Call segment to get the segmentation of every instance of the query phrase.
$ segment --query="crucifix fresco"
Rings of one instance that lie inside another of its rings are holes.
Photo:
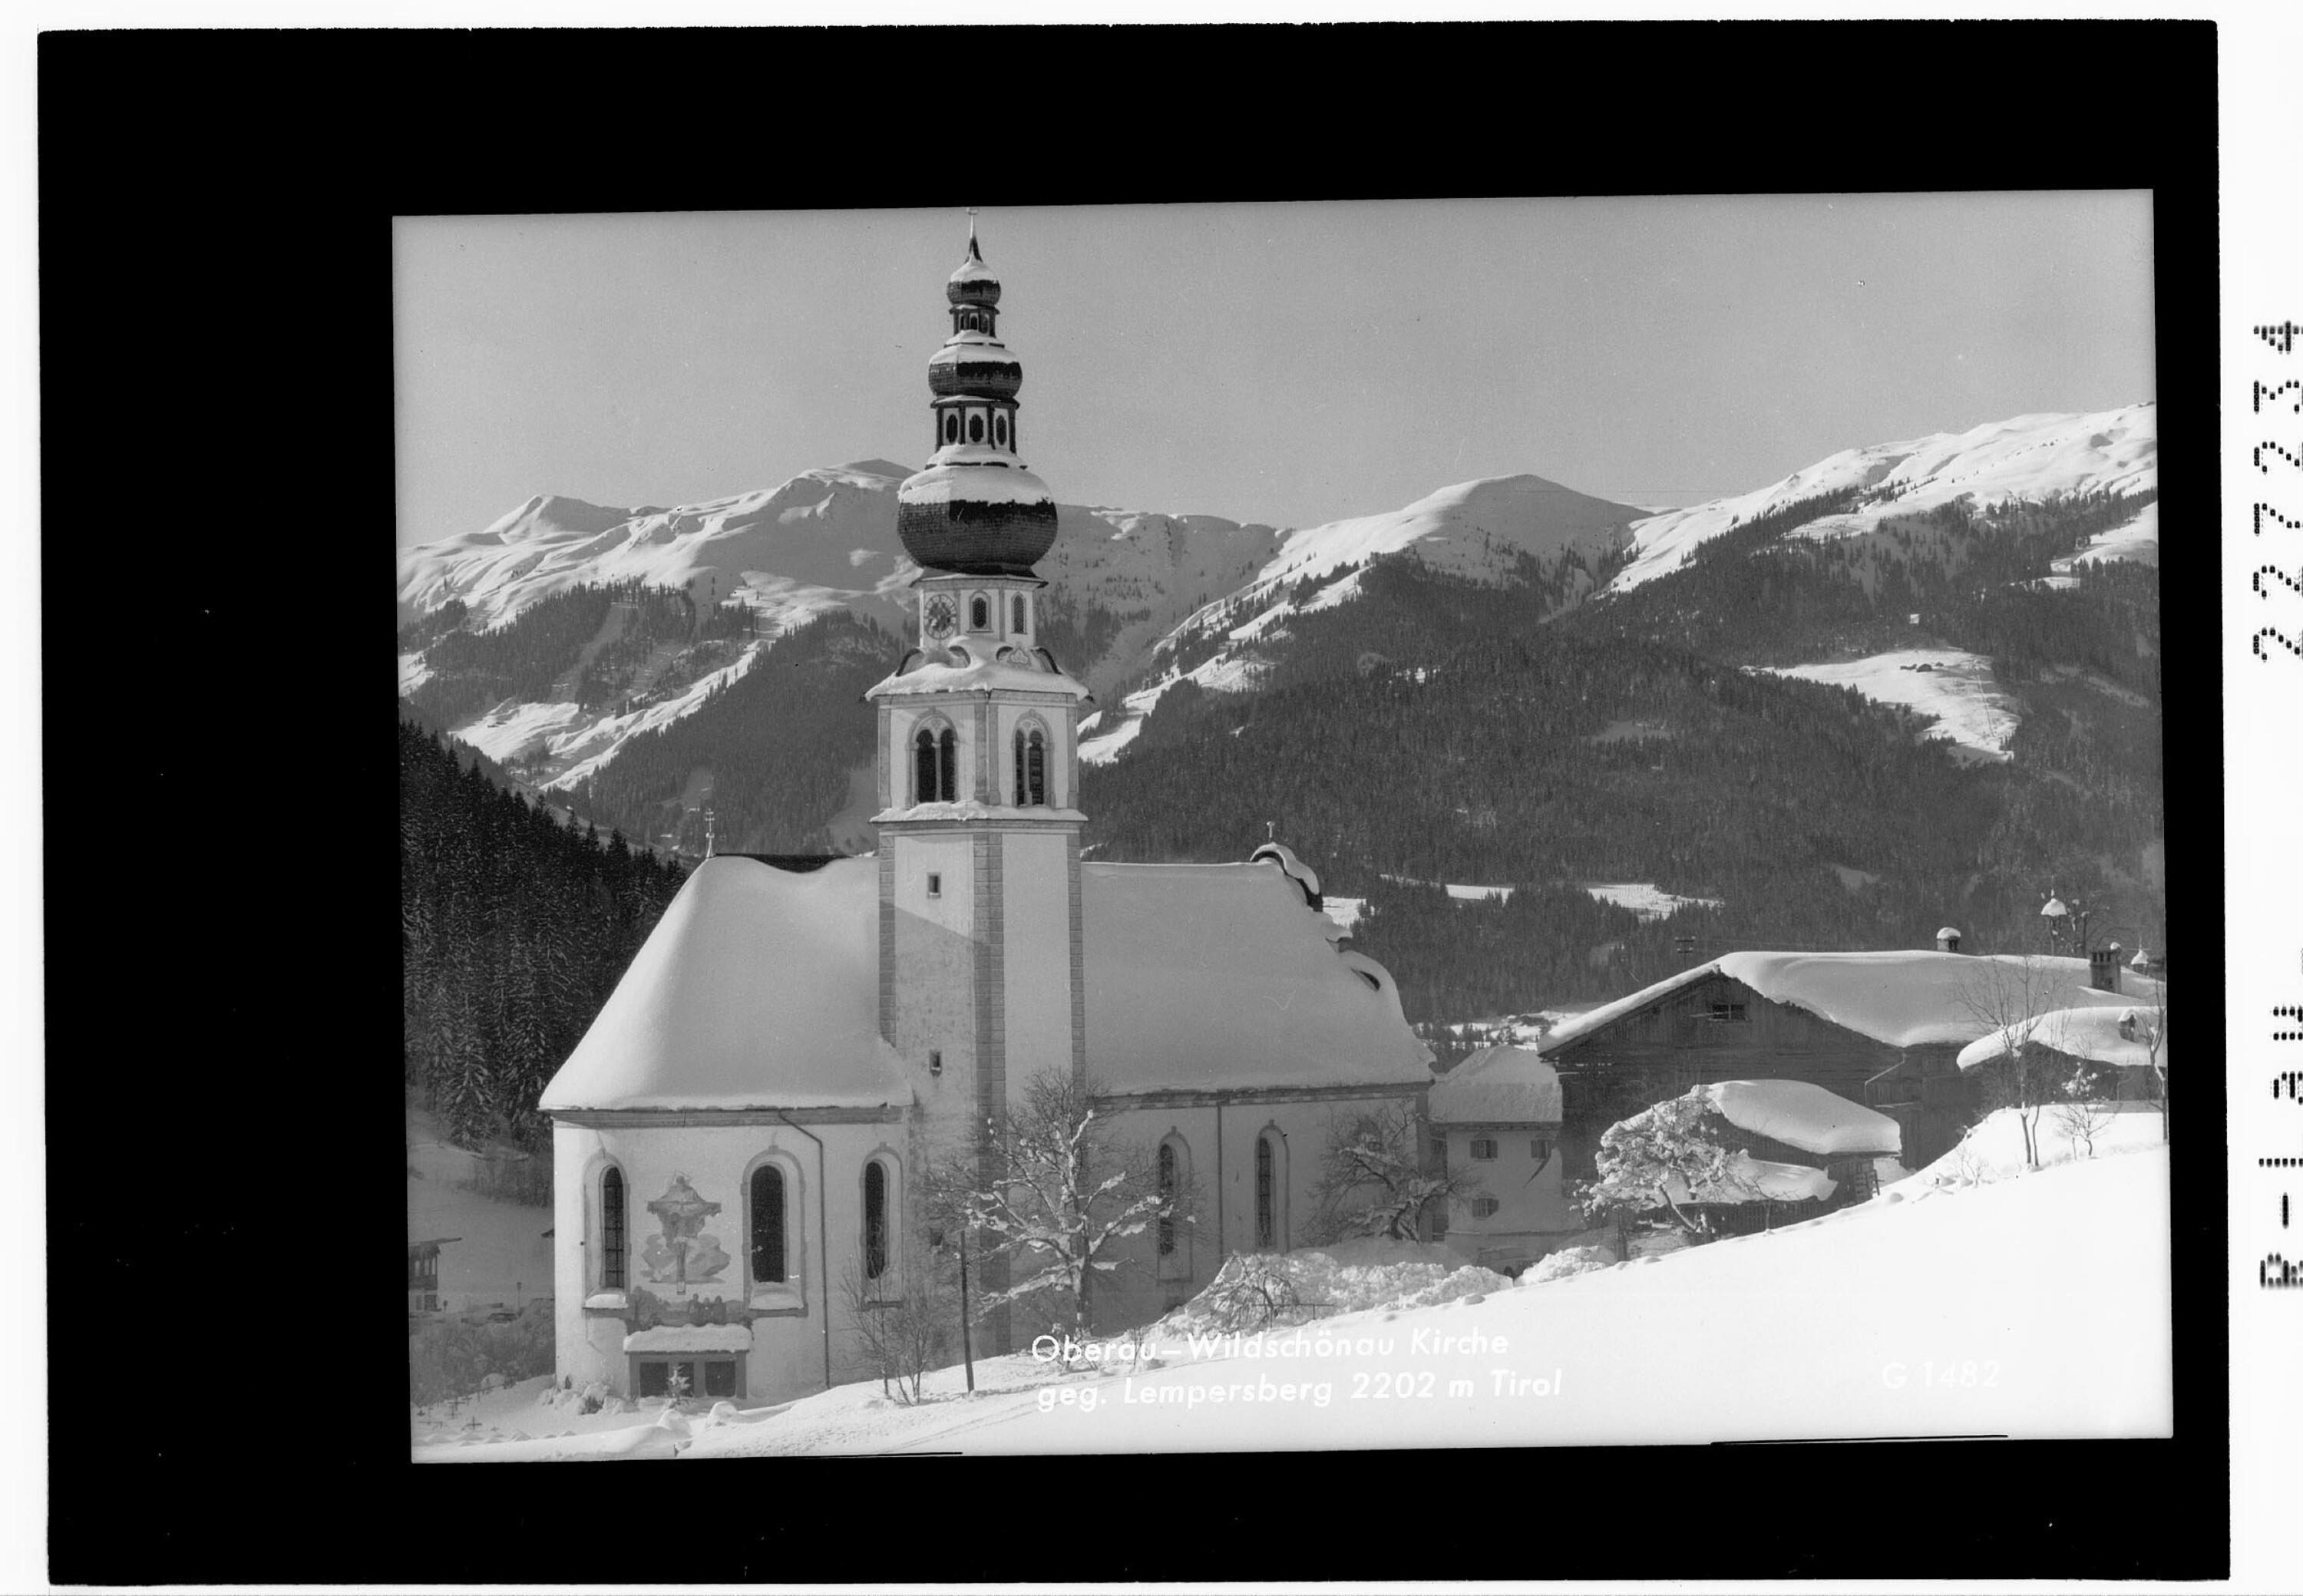
[[[640,1262],[648,1280],[658,1283],[690,1284],[710,1280],[731,1262],[716,1236],[703,1231],[704,1222],[721,1211],[721,1204],[701,1198],[683,1174],[676,1174],[663,1195],[645,1206],[662,1222],[661,1234],[650,1236],[641,1251]]]

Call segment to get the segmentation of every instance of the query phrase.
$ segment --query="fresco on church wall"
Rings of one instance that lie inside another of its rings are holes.
[[[650,1236],[641,1249],[639,1262],[643,1277],[653,1283],[685,1286],[713,1280],[731,1261],[717,1236],[703,1230],[704,1224],[721,1211],[721,1203],[703,1199],[683,1174],[676,1174],[662,1195],[645,1205],[662,1222],[661,1233]]]

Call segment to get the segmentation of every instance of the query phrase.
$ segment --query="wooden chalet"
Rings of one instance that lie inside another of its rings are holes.
[[[1977,991],[2002,973],[2020,971],[2034,985],[2034,1006],[2056,1009],[2125,1004],[2117,971],[2091,970],[2084,958],[1964,955],[1939,948],[1923,950],[1801,954],[1744,952],[1725,956],[1564,1023],[1543,1039],[1540,1051],[1557,1069],[1563,1093],[1562,1153],[1570,1179],[1593,1176],[1599,1136],[1613,1122],[1698,1085],[1745,1077],[1803,1080],[1894,1119],[1903,1131],[1902,1163],[1914,1170],[1946,1153],[1982,1112],[1980,1077],[1957,1066],[1961,1048],[1993,1028],[1978,1016]]]

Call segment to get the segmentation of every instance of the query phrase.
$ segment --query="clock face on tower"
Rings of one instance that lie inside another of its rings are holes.
[[[929,637],[939,639],[950,636],[955,629],[957,617],[956,603],[949,595],[938,593],[931,595],[925,601],[924,617],[924,629]]]

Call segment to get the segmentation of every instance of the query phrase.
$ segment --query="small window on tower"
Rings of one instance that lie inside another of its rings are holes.
[[[970,602],[970,629],[978,632],[989,629],[990,624],[989,603],[985,595],[977,595]]]
[[[1013,621],[1011,630],[1019,635],[1028,633],[1028,621],[1027,601],[1024,595],[1018,594],[1014,596],[1012,604]]]
[[[926,893],[929,898],[940,898],[941,887],[941,877],[940,873],[929,873],[926,879]]]
[[[947,443],[957,443],[959,434],[959,420],[957,413],[947,411],[943,418],[943,436]]]
[[[968,435],[970,443],[982,443],[983,435],[983,418],[982,413],[978,412],[970,415],[968,421]]]
[[[995,418],[994,426],[995,442],[1004,447],[1008,440],[1007,422],[1004,414]]]

